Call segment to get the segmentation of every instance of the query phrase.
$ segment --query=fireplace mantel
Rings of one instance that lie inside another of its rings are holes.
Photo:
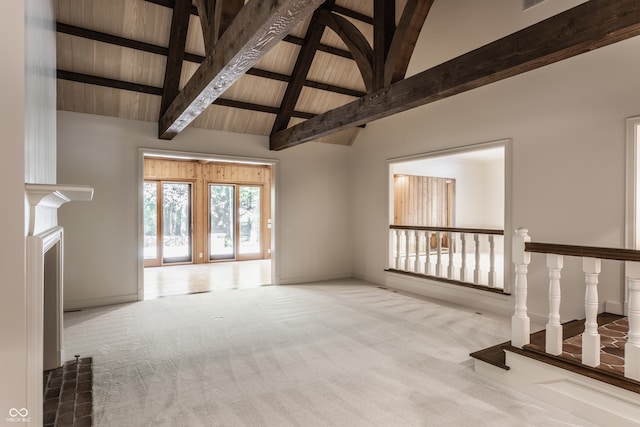
[[[33,236],[57,226],[57,209],[65,203],[73,201],[90,201],[93,197],[93,188],[88,186],[78,185],[36,184],[25,184],[25,190],[30,207],[29,216],[28,236]]]
[[[61,366],[65,359],[63,342],[63,228],[58,223],[58,208],[67,202],[78,201],[90,201],[93,197],[93,188],[87,186],[46,184],[25,184],[25,204],[28,204],[28,218],[25,222],[28,229],[26,239],[26,283],[27,351],[26,357],[28,369],[27,380],[28,386],[27,407],[34,425],[42,425],[42,410],[43,406],[42,375],[44,369],[52,369]]]

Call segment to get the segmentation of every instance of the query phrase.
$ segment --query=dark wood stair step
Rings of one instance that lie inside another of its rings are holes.
[[[577,360],[559,356],[555,356],[545,353],[545,330],[531,334],[530,344],[521,349],[512,346],[510,341],[471,353],[471,357],[506,370],[510,369],[506,364],[506,351],[508,351],[582,375],[600,381],[640,394],[640,382],[626,378],[620,373],[600,368],[594,368],[583,365]],[[574,320],[563,324],[563,338],[567,339],[581,334],[584,330],[584,320]],[[623,316],[606,313],[598,314],[598,325],[600,326],[608,324],[623,317]]]

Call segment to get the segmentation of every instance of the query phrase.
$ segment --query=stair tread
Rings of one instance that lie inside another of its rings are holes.
[[[506,351],[509,351],[594,379],[640,394],[640,382],[625,378],[622,373],[611,370],[604,366],[594,368],[582,365],[578,359],[565,356],[553,356],[545,352],[545,330],[531,334],[530,343],[522,349],[513,347],[510,341],[471,353],[470,356],[489,364],[508,370],[509,368],[506,364]],[[563,336],[566,340],[582,334],[584,330],[584,320],[574,320],[563,324]],[[624,316],[601,312],[598,316],[598,326],[604,326],[624,318]]]

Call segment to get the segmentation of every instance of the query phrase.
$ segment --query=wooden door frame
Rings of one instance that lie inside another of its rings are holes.
[[[193,180],[181,179],[174,179],[145,179],[143,183],[156,182],[156,213],[157,217],[156,230],[156,235],[158,239],[157,244],[158,247],[157,258],[153,260],[148,260],[143,258],[144,267],[156,267],[168,265],[176,265],[193,264],[195,255],[194,248],[195,242],[194,205],[195,197],[194,199],[195,183]],[[190,184],[190,196],[189,219],[190,231],[191,261],[184,261],[165,263],[163,251],[164,244],[163,225],[163,208],[162,210],[163,197],[162,192],[164,183],[186,183]]]
[[[269,256],[271,260],[271,284],[276,285],[280,284],[280,258],[278,254],[279,240],[277,239],[279,227],[280,203],[278,192],[280,186],[278,168],[279,160],[266,158],[231,156],[208,153],[168,150],[142,147],[138,149],[138,206],[137,210],[138,224],[138,245],[137,249],[138,257],[138,300],[144,300],[144,273],[143,252],[144,236],[143,213],[144,157],[160,157],[234,163],[239,163],[263,165],[269,165],[271,169],[271,177],[270,188],[265,188],[270,194],[270,205],[267,220],[271,219],[269,231],[269,247],[264,249],[269,251]]]
[[[210,214],[210,191],[207,191],[207,237],[206,241],[207,253],[207,259],[209,263],[251,260],[268,259],[270,254],[267,253],[267,241],[265,233],[268,231],[268,215],[264,215],[269,212],[269,207],[266,203],[266,199],[264,196],[266,185],[261,182],[233,182],[227,181],[223,182],[211,180],[206,180],[206,186],[207,190],[213,185],[226,185],[234,187],[234,197],[235,205],[234,210],[235,216],[234,221],[235,225],[234,236],[234,258],[230,259],[211,260],[211,252],[210,241],[209,237],[211,233]],[[254,254],[242,255],[239,253],[240,223],[238,219],[240,198],[239,192],[241,186],[252,187],[260,187],[260,252]]]

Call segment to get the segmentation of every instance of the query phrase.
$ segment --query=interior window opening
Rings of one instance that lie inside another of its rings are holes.
[[[500,143],[487,146],[398,160],[390,163],[390,229],[389,270],[428,276],[435,279],[491,288],[505,291],[504,235],[505,221],[505,144]]]

